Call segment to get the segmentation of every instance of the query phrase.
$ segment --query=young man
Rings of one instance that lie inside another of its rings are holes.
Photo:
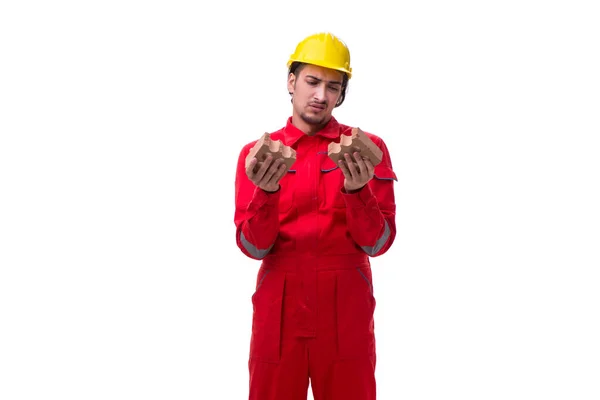
[[[332,115],[333,109],[342,104],[351,73],[349,50],[340,39],[329,33],[319,33],[306,38],[298,44],[288,63],[287,87],[292,99],[292,114],[283,128],[271,134],[271,140],[279,140],[296,151],[296,160],[289,170],[283,162],[270,156],[260,165],[255,157],[247,168],[244,161],[256,141],[246,144],[240,152],[235,181],[235,221],[237,245],[247,257],[262,260],[252,301],[254,307],[249,362],[249,400],[306,400],[310,378],[314,400],[374,400],[376,396],[375,369],[376,359],[373,315],[375,307],[369,257],[381,256],[391,247],[395,237],[395,204],[393,182],[396,178],[388,151],[382,139],[370,133],[364,132],[383,152],[382,162],[374,167],[372,161],[356,152],[336,165],[328,156],[328,144],[351,132],[351,127],[339,123]]]

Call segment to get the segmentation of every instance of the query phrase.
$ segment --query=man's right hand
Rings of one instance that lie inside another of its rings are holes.
[[[256,157],[253,158],[246,169],[246,173],[249,179],[257,186],[267,192],[275,192],[280,189],[279,182],[286,173],[288,169],[285,163],[280,158],[274,161],[272,155],[268,154],[266,159],[259,165],[257,170],[255,171],[258,161]]]

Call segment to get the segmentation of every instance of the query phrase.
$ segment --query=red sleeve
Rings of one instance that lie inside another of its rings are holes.
[[[392,168],[391,160],[385,143],[380,139],[375,141],[383,152],[382,162],[375,167],[375,176],[367,185],[355,193],[349,194],[342,189],[347,208],[347,221],[349,233],[355,242],[368,254],[373,257],[384,254],[393,244],[396,234],[395,220],[396,210],[393,182],[398,180]]]
[[[235,187],[235,210],[234,221],[236,228],[236,242],[241,251],[247,256],[254,259],[262,259],[268,254],[274,243],[279,231],[279,215],[278,211],[279,201],[279,192],[269,193],[257,187],[247,176],[245,170],[245,159],[254,142],[245,146],[240,153],[236,170]]]

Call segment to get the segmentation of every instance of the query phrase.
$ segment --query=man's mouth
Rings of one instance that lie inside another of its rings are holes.
[[[314,110],[321,111],[326,109],[326,108],[325,104],[314,103],[310,103],[309,106],[311,108]]]

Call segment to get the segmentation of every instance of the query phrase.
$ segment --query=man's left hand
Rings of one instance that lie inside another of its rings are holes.
[[[339,159],[338,164],[345,178],[344,183],[344,188],[346,192],[353,192],[358,190],[365,186],[374,176],[374,167],[370,160],[366,157],[362,158],[360,154],[357,150],[352,156],[348,153],[344,154],[344,161]]]

